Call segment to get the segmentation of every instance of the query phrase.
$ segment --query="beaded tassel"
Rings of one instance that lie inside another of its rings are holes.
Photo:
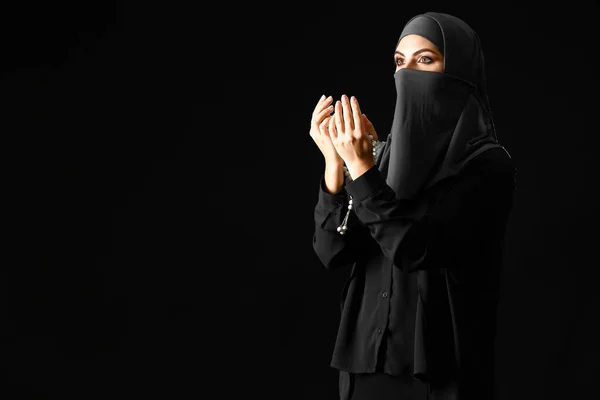
[[[347,232],[348,228],[347,224],[348,222],[350,212],[353,208],[353,200],[352,196],[350,196],[346,214],[343,220],[341,225],[336,229],[342,236]],[[377,140],[374,140],[372,135],[368,135],[372,142],[373,156],[374,162],[377,163],[379,156],[379,152],[383,143]],[[346,165],[343,166],[344,170],[345,177],[348,181],[352,181],[352,179]]]

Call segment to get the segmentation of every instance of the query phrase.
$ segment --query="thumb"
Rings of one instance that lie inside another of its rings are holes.
[[[373,125],[366,115],[366,114],[363,113],[361,116],[364,125],[366,129],[367,133],[371,134],[375,140],[378,140],[378,137]]]

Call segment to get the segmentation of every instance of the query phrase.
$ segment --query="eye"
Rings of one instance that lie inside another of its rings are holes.
[[[403,65],[403,59],[399,58],[396,58],[395,60],[395,64],[396,66],[400,66]]]
[[[419,60],[419,62],[424,62],[425,64],[429,64],[433,62],[433,59],[427,56],[421,56]],[[424,60],[426,61],[421,61]]]

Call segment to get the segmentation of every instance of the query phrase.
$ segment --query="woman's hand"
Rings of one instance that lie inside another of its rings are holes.
[[[326,164],[330,165],[343,164],[343,161],[337,152],[327,131],[329,127],[329,121],[332,120],[331,115],[334,109],[332,104],[333,98],[330,96],[326,98],[324,94],[319,100],[313,112],[311,121],[310,134],[325,158]]]
[[[349,100],[347,96],[343,95],[341,101],[336,101],[334,118],[330,118],[329,123],[329,134],[333,144],[339,155],[345,162],[352,179],[355,179],[362,174],[375,165],[371,140],[367,134],[373,135],[373,139],[378,139],[373,126],[367,118],[362,114],[357,100],[354,96]]]

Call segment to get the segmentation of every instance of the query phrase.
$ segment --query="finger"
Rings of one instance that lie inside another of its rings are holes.
[[[333,112],[333,107],[334,106],[330,105],[328,106],[318,113],[315,119],[317,123],[319,123],[327,116]]]
[[[336,127],[335,118],[329,118],[329,127],[328,131],[331,138],[333,139],[337,139],[337,131]]]
[[[336,133],[343,134],[344,134],[344,129],[343,114],[342,105],[341,101],[337,100],[335,107],[335,121]]]
[[[313,112],[313,115],[315,122],[319,122],[318,120],[319,114],[331,104],[333,99],[332,96],[325,97],[325,95],[323,95],[319,100]]]
[[[371,122],[368,119],[365,114],[362,114],[361,116],[363,123],[364,128],[368,131],[367,132],[371,133],[373,126]]]
[[[328,96],[319,101],[318,108],[320,110],[324,109],[325,108],[332,103],[333,98],[332,96]]]
[[[362,114],[363,123],[367,133],[372,134],[374,139],[377,140],[378,140],[378,138],[377,134],[373,125],[366,115],[367,114]]]
[[[353,122],[352,112],[348,98],[345,94],[342,97],[342,105],[344,120],[345,134],[347,131],[351,131],[355,129],[354,120]]]
[[[324,108],[331,104],[333,100],[333,97],[331,96],[329,96],[325,98],[321,101],[321,107]]]
[[[360,107],[358,103],[358,101],[353,95],[350,100],[350,104],[352,111],[353,118],[353,122],[355,129],[356,129],[363,126],[362,123],[361,112]]]
[[[330,117],[329,117],[327,118],[326,118],[320,123],[319,128],[321,134],[326,134],[327,129],[328,129]]]

